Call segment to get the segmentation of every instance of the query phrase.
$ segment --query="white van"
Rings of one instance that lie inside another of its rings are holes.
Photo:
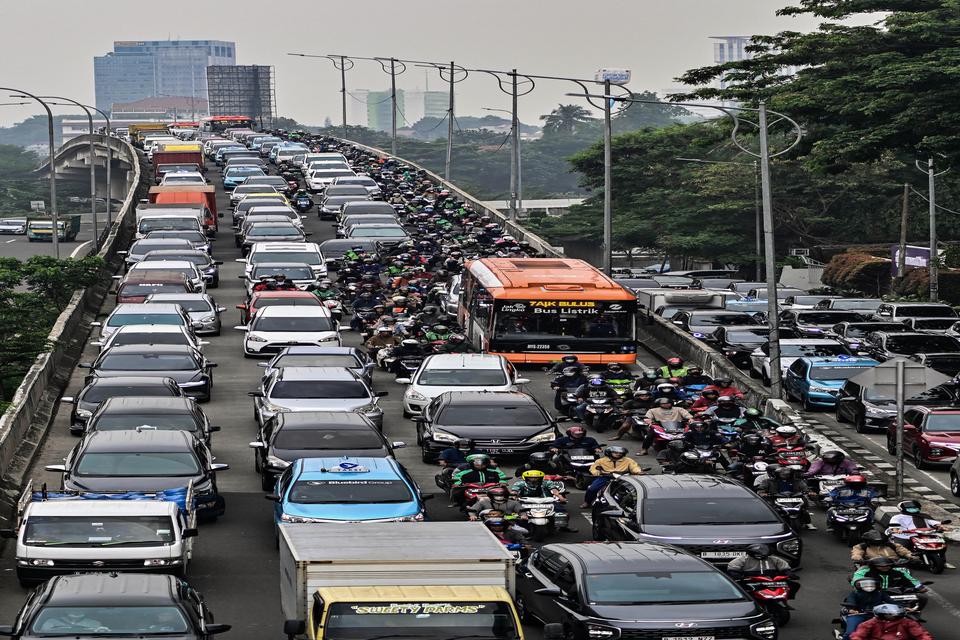
[[[0,535],[16,540],[16,573],[21,586],[35,586],[55,575],[83,572],[108,572],[119,571],[171,573],[178,576],[184,575],[192,555],[193,539],[197,534],[192,481],[188,487],[158,493],[90,494],[83,492],[35,492],[30,482],[18,502],[13,529],[0,530]]]
[[[398,378],[395,382],[408,385],[403,397],[403,409],[404,417],[420,416],[424,409],[434,398],[448,391],[519,391],[519,385],[528,383],[529,379],[517,377],[517,373],[513,365],[502,356],[490,354],[461,353],[463,354],[436,354],[428,356],[411,378]]]

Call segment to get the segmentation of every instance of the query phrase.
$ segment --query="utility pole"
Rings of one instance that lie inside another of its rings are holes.
[[[391,148],[391,156],[397,156],[397,110],[396,87],[396,78],[395,59],[391,57],[390,62],[391,88],[391,129],[392,133]]]
[[[611,102],[610,98],[604,98],[604,189],[603,218],[603,270],[607,276],[612,276],[612,188],[613,184],[612,175],[612,123]],[[611,80],[604,80],[604,96],[609,96],[611,92]]]
[[[775,261],[774,227],[772,207],[772,197],[770,187],[770,155],[769,151],[766,104],[760,100],[758,114],[759,124],[761,185],[766,276],[768,303],[769,345],[771,397],[778,399],[782,398],[782,378],[780,361],[779,324],[777,296],[777,277]]]
[[[930,255],[929,260],[929,297],[931,302],[937,302],[939,293],[938,271],[937,229],[936,224],[935,183],[934,162],[932,156],[928,160],[929,220]]]
[[[762,180],[758,161],[754,160],[755,184],[755,250],[756,254],[755,269],[755,278],[757,282],[761,281],[762,269],[761,261],[763,253],[762,250],[762,221],[761,186]]]
[[[345,140],[347,136],[347,102],[345,57],[340,55],[340,61],[339,66],[341,78],[342,123],[343,137]],[[351,66],[353,64],[351,60]]]
[[[448,122],[448,129],[444,179],[449,182],[451,179],[451,171],[454,129],[454,86],[455,82],[454,75],[455,75],[454,62],[451,60],[449,70],[450,75],[449,82]]]
[[[512,69],[511,75],[512,83],[512,99],[511,154],[510,209],[510,217],[511,221],[515,221],[519,218],[518,201],[518,181],[519,159],[519,147],[518,142],[519,138],[518,121],[518,78],[516,69]]]
[[[909,199],[909,191],[910,187],[909,183],[904,183],[903,188],[902,205],[900,227],[899,249],[897,269],[898,277],[903,278],[905,275],[905,265],[908,223]]]

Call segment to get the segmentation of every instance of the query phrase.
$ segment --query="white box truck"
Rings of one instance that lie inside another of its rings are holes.
[[[303,636],[315,640],[341,636],[346,629],[351,639],[362,640],[409,634],[417,638],[419,629],[429,625],[431,636],[523,639],[522,630],[512,599],[515,582],[514,556],[479,522],[426,522],[422,523],[369,523],[353,526],[338,524],[281,524],[279,530],[281,604],[285,622],[284,632],[289,636]]]

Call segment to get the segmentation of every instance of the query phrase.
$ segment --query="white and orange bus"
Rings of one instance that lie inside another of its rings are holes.
[[[634,295],[593,267],[580,260],[552,258],[486,258],[468,262],[463,274],[458,311],[458,318],[473,345],[484,352],[499,354],[516,363],[546,363],[556,361],[565,355],[574,354],[584,363],[636,363],[635,315],[637,307]]]

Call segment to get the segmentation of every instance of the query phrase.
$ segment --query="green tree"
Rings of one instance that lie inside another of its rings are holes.
[[[580,132],[584,128],[595,129],[596,119],[592,117],[591,112],[582,106],[570,104],[561,104],[549,113],[539,117],[543,124],[543,130],[544,136],[559,135],[565,135],[570,136]]]

